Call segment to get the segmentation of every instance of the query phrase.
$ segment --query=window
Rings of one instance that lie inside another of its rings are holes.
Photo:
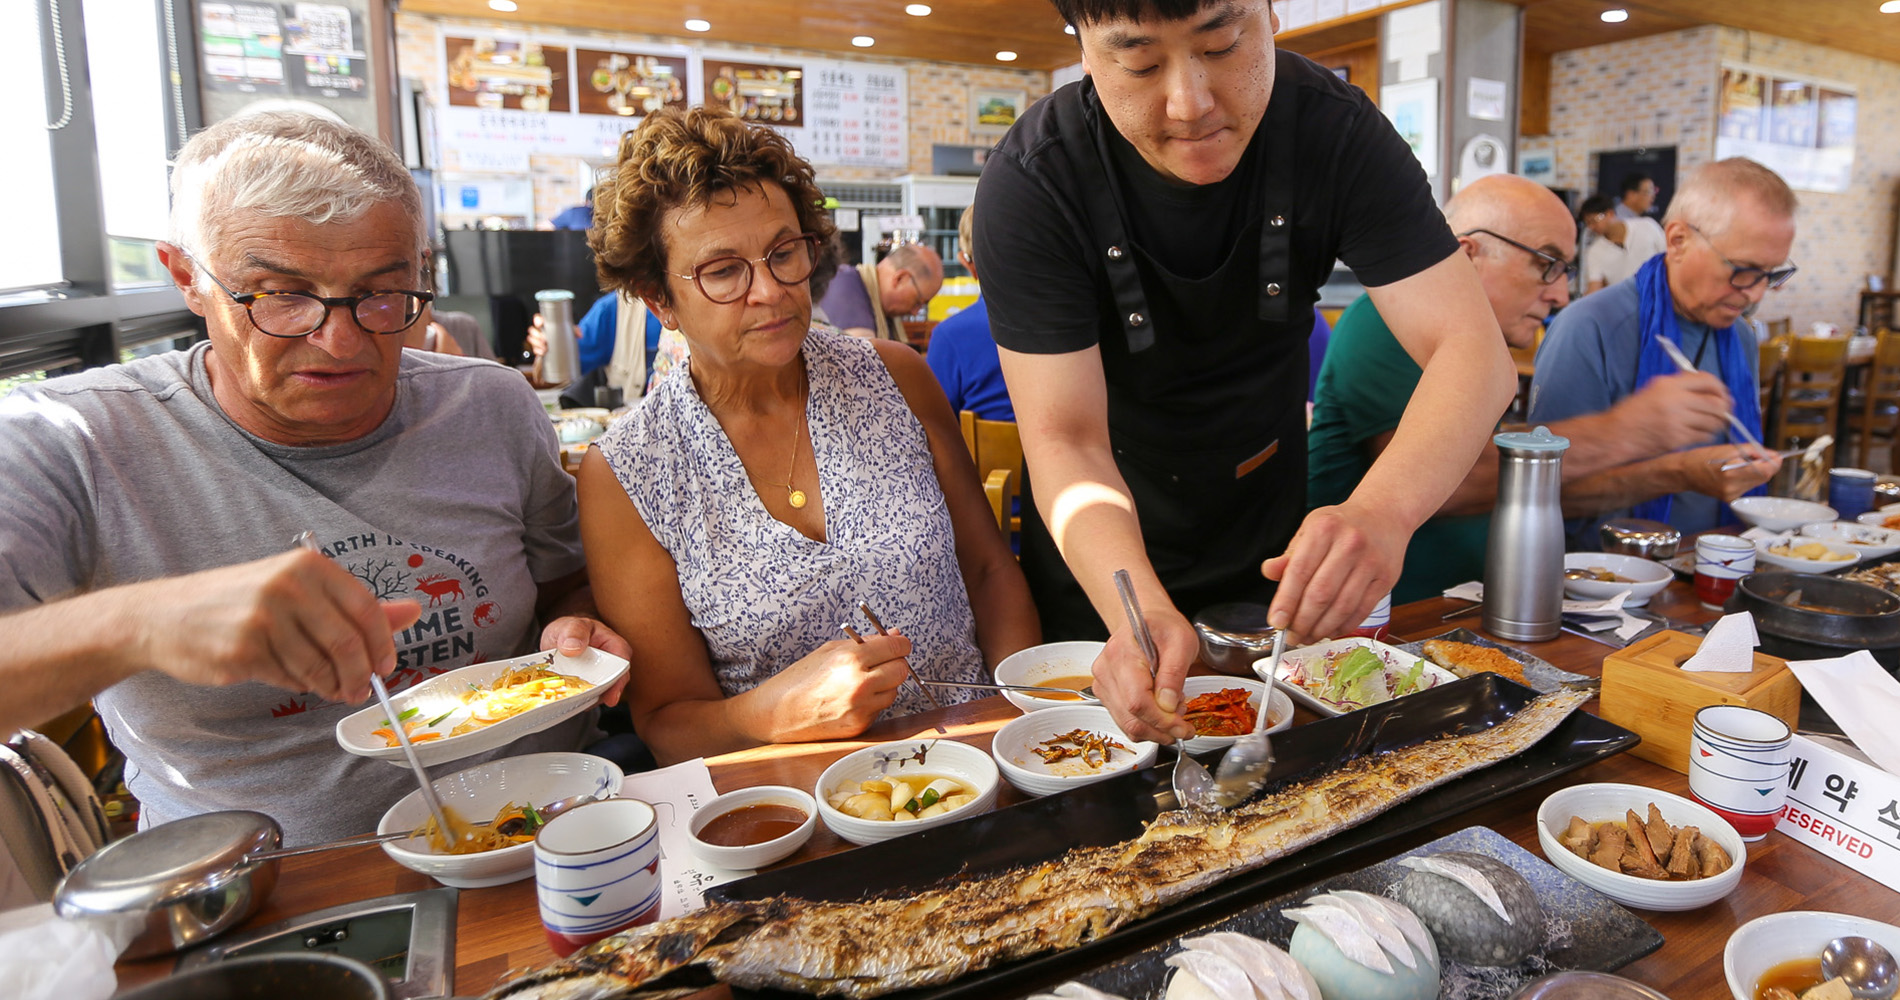
[[[53,166],[48,124],[60,118],[62,107],[57,89],[49,114],[40,45],[15,45],[12,58],[25,63],[14,75],[13,90],[8,100],[0,101],[0,135],[7,135],[8,149],[0,159],[0,189],[22,195],[9,199],[8,220],[11,238],[0,241],[0,292],[54,285],[62,280],[59,236],[54,200],[44,194],[53,190]],[[48,12],[47,0],[29,0],[25,2],[0,4],[0,38],[38,39]]]
[[[115,287],[166,281],[152,245],[167,234],[169,197],[166,152],[167,132],[159,21],[150,0],[85,0],[84,21],[106,233],[110,236],[111,276]]]

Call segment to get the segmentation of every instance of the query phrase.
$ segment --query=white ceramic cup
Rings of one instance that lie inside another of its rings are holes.
[[[552,819],[537,835],[534,844],[536,885],[541,919],[551,948],[563,958],[583,946],[658,917],[661,894],[659,831],[653,806],[636,799],[614,798],[577,806]]]
[[[1746,842],[1760,841],[1774,826],[1786,798],[1792,732],[1787,724],[1771,714],[1742,706],[1720,705],[1701,708],[1694,717],[1690,750],[1689,785],[1692,796],[1734,826]]]
[[[1756,562],[1756,549],[1754,543],[1740,536],[1723,534],[1704,534],[1696,540],[1694,583],[1699,600],[1706,607],[1720,611],[1741,577],[1753,572]]]

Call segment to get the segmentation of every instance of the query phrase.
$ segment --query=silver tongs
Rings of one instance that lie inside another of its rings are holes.
[[[1175,748],[1177,757],[1172,774],[1172,786],[1177,804],[1183,807],[1205,810],[1219,808],[1214,779],[1206,768],[1187,754],[1178,743]],[[1134,639],[1152,676],[1158,672],[1158,652],[1140,609],[1129,574],[1126,570],[1116,570],[1114,580]]]

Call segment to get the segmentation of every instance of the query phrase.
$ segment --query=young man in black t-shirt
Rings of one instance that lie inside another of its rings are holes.
[[[1113,633],[1094,674],[1104,700],[1128,734],[1148,740],[1192,735],[1178,711],[1180,681],[1198,649],[1187,615],[1224,600],[1272,601],[1269,620],[1304,636],[1338,635],[1360,622],[1397,578],[1407,540],[1464,476],[1515,388],[1513,369],[1482,291],[1435,206],[1419,163],[1365,96],[1300,56],[1275,52],[1270,0],[1053,0],[1078,33],[1087,78],[1034,105],[989,158],[978,192],[977,257],[985,261],[985,295],[1022,433],[1035,511],[1025,504],[1023,559],[1050,639]],[[1426,374],[1390,448],[1346,503],[1305,514],[1304,349],[1316,300],[1336,257],[1352,267]],[[1131,638],[1111,574],[1127,568],[1159,652],[1155,679]]]

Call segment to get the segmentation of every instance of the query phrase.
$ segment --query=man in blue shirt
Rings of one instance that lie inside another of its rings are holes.
[[[1745,319],[1769,289],[1779,287],[1796,269],[1787,259],[1795,231],[1796,198],[1783,180],[1771,170],[1742,157],[1703,166],[1678,192],[1663,222],[1667,247],[1629,279],[1573,303],[1556,318],[1538,352],[1529,410],[1532,425],[1606,410],[1650,381],[1679,371],[1658,341],[1671,340],[1706,378],[1718,379],[1732,403],[1735,416],[1759,440],[1762,426],[1758,395],[1756,333]],[[1735,448],[1750,464],[1723,474],[1723,464],[1689,468],[1670,454],[1631,464],[1597,480],[1603,492],[1591,506],[1609,512],[1603,517],[1638,516],[1669,523],[1688,534],[1717,526],[1725,503],[1765,483],[1780,467],[1778,457],[1739,442]],[[1572,546],[1595,549],[1597,518],[1571,522]],[[1743,441],[1738,432],[1727,430],[1711,443]]]
[[[1001,371],[997,346],[990,334],[986,304],[980,296],[975,302],[940,322],[932,329],[926,360],[943,388],[954,411],[970,410],[983,420],[1015,421],[1015,415]],[[966,207],[960,218],[958,234],[958,257],[974,279],[978,277],[972,254],[974,206]]]
[[[551,221],[553,229],[584,230],[591,229],[593,224],[593,191],[591,187],[586,193],[582,204],[568,207],[555,215]]]

